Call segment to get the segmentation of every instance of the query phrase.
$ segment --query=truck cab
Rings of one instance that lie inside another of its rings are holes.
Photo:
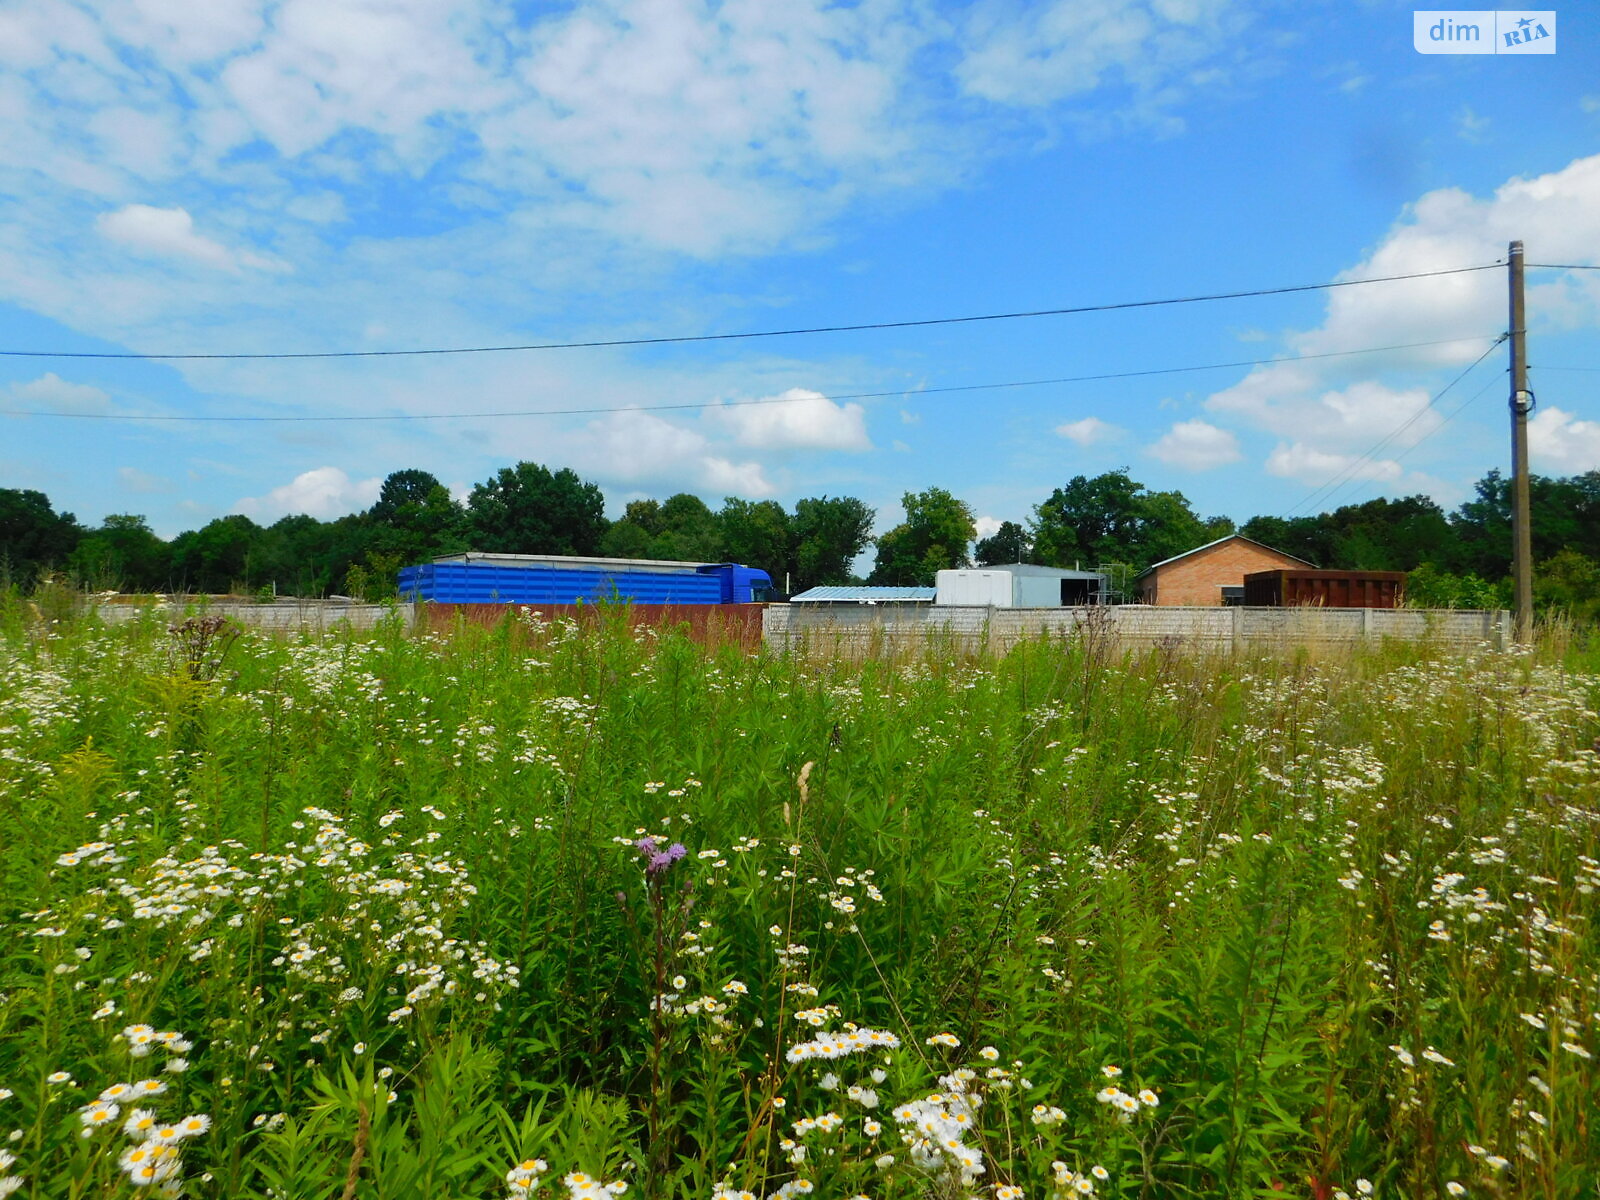
[[[771,577],[763,570],[732,563],[704,564],[697,568],[698,573],[717,576],[721,586],[721,603],[727,604],[742,603],[764,603],[769,601],[773,593]]]

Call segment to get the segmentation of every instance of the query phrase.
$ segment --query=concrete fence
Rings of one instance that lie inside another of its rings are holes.
[[[1425,640],[1456,646],[1486,644],[1503,650],[1512,629],[1510,612],[1401,609],[1373,609],[1111,606],[1083,608],[1015,609],[944,606],[821,606],[771,605],[764,612],[764,640],[770,648],[806,647],[854,654],[911,649],[932,639],[949,639],[963,649],[1005,650],[1018,642],[1046,635],[1062,638],[1104,638],[1124,646],[1184,645],[1228,650],[1279,645],[1336,646],[1386,638]]]
[[[963,650],[987,649],[1002,652],[1018,642],[1046,635],[1066,639],[1104,638],[1123,646],[1193,646],[1227,650],[1278,645],[1336,646],[1386,638],[1429,641],[1454,647],[1484,644],[1503,650],[1513,629],[1510,612],[1453,610],[1127,606],[1027,609],[956,606],[817,606],[772,604],[761,610],[761,640],[772,650],[802,646],[856,655],[918,648],[933,640],[947,639]],[[192,615],[222,616],[243,625],[275,630],[371,629],[387,616],[398,615],[410,628],[416,620],[415,604],[374,605],[338,600],[292,600],[265,603],[176,598],[161,603],[88,598],[101,620],[119,624],[149,612],[172,624]]]

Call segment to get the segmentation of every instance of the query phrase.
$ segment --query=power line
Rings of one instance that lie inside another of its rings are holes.
[[[1503,342],[1507,340],[1510,334],[1501,334],[1484,352],[1438,392],[1432,396],[1426,404],[1408,419],[1347,466],[1339,475],[1311,493],[1299,503],[1282,515],[1282,519],[1289,519],[1301,510],[1316,502],[1317,498],[1337,487],[1353,475],[1356,470],[1417,421],[1473,371]]]
[[[652,346],[911,328],[1105,312],[1296,293],[1492,270],[1504,265],[1503,259],[1494,263],[1397,275],[1172,298],[951,317],[729,333],[510,345],[390,350],[258,353],[175,353],[77,352],[0,349],[0,356],[41,358],[140,360],[292,360],[397,357]]]
[[[1499,381],[1491,376],[1479,390],[1444,416],[1439,425],[1418,439],[1411,445],[1397,452],[1394,456],[1394,461],[1398,462],[1403,459],[1417,448],[1444,430],[1455,417],[1480,398]],[[1332,493],[1323,502],[1325,511],[1332,511],[1337,493]],[[1360,482],[1358,479],[1350,482]],[[1375,479],[1367,482],[1377,482]]]
[[[819,399],[816,393],[804,396],[670,404],[456,413],[332,415],[304,416],[260,415],[204,416],[50,412],[35,410],[0,410],[0,415],[55,417],[65,419],[166,422],[243,423],[303,423],[464,420],[576,415],[600,415],[619,412],[656,412],[798,403]],[[1491,335],[1450,339],[1296,356],[1054,378],[861,393],[843,393],[819,397],[830,401],[887,398],[1090,382],[1309,361],[1480,341]]]
[[[1588,264],[1560,264],[1526,263],[1525,267],[1567,270],[1600,270],[1600,265]]]
[[[1562,371],[1595,373],[1600,371],[1600,367],[1584,366],[1571,366],[1530,364],[1529,369],[1536,371],[1544,370],[1551,371]]]

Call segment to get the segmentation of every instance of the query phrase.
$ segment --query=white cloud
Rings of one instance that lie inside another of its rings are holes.
[[[1322,324],[1287,337],[1291,353],[1310,355],[1447,339],[1480,338],[1387,353],[1272,364],[1256,368],[1237,384],[1212,395],[1205,403],[1211,412],[1232,414],[1332,459],[1369,450],[1412,417],[1419,417],[1386,451],[1404,450],[1441,427],[1442,417],[1431,412],[1420,416],[1431,390],[1449,380],[1440,369],[1460,369],[1480,356],[1506,321],[1506,272],[1490,270],[1336,289],[1329,293]],[[1531,261],[1597,263],[1600,253],[1600,155],[1575,160],[1561,170],[1532,178],[1512,178],[1484,199],[1452,187],[1429,192],[1412,205],[1372,253],[1340,276],[1344,279],[1386,277],[1487,263],[1504,257],[1511,239],[1524,239]],[[1535,331],[1600,326],[1600,283],[1591,272],[1537,272],[1529,275],[1528,306]],[[1378,381],[1394,371],[1429,372],[1431,388]],[[1495,367],[1486,364],[1463,387],[1476,389]]]
[[[177,487],[171,479],[161,476],[147,473],[134,467],[125,466],[118,469],[118,479],[125,490],[140,494],[156,494],[172,492]]]
[[[191,204],[198,186],[221,183],[239,206],[314,225],[338,208],[293,206],[296,196],[341,181],[355,193],[437,171],[429,197],[560,231],[585,228],[622,241],[700,255],[765,250],[817,230],[862,195],[958,180],[975,157],[996,153],[1008,120],[993,104],[1035,106],[1097,87],[1134,90],[1130,108],[1165,107],[1203,84],[1193,67],[1244,26],[1231,0],[1102,0],[1087,18],[1074,0],[1040,6],[985,0],[957,19],[908,0],[701,3],[697,0],[582,0],[542,7],[441,0],[137,0],[82,6],[55,0],[11,0],[0,15],[0,61],[28,72],[8,93],[0,72],[1,160],[105,199]],[[181,183],[183,193],[150,197],[150,182]]]
[[[777,397],[753,404],[727,405],[711,408],[704,413],[707,421],[727,427],[740,445],[758,449],[813,449],[859,451],[871,449],[862,406],[854,403],[840,405],[816,392],[792,387]]]
[[[111,241],[161,257],[185,258],[220,270],[235,271],[242,265],[265,269],[282,269],[279,264],[249,252],[234,253],[216,241],[196,232],[192,215],[184,208],[163,209],[143,204],[131,204],[113,212],[101,214],[96,221],[98,232]]]
[[[303,513],[325,521],[370,507],[378,497],[383,480],[376,477],[355,482],[339,467],[325,466],[299,474],[289,483],[273,489],[264,497],[240,499],[234,510],[262,522],[269,522],[286,515]]]
[[[108,393],[97,387],[63,380],[53,372],[48,372],[39,378],[25,383],[14,383],[8,386],[9,395],[26,407],[45,411],[79,413],[93,413],[106,412],[111,409],[111,399]]]
[[[1236,434],[1198,419],[1175,423],[1156,443],[1147,448],[1150,454],[1169,465],[1196,471],[1208,470],[1237,461],[1242,457]]]
[[[608,414],[576,433],[560,439],[561,453],[577,470],[604,483],[653,484],[712,494],[735,494],[745,497],[765,497],[775,491],[759,463],[752,461],[739,462],[720,452],[703,433],[677,425],[640,409]]]
[[[1529,453],[1533,467],[1563,474],[1574,474],[1600,469],[1600,421],[1580,420],[1558,407],[1546,406],[1538,409],[1528,421]]]
[[[1299,442],[1276,446],[1267,459],[1266,469],[1270,475],[1299,480],[1307,484],[1320,486],[1336,478],[1393,482],[1404,474],[1399,462],[1391,459],[1364,460],[1357,466],[1359,455],[1326,452]]]
[[[1078,421],[1066,423],[1055,427],[1054,432],[1082,446],[1086,447],[1109,440],[1122,432],[1120,428],[1094,417],[1088,417]]]
[[[1420,388],[1398,390],[1367,379],[1344,388],[1312,394],[1318,372],[1296,364],[1281,364],[1285,369],[1274,374],[1254,373],[1235,387],[1212,396],[1206,405],[1210,410],[1241,415],[1262,428],[1282,436],[1296,436],[1340,446],[1366,446],[1407,426],[1395,443],[1401,447],[1412,445],[1438,428],[1443,419],[1429,407],[1430,393]],[[1284,403],[1285,395],[1292,396],[1294,403]]]
[[[992,101],[1017,105],[1043,105],[1095,89],[1111,78],[1149,94],[1169,88],[1242,26],[1241,8],[1229,0],[1101,0],[1093,5],[1071,0],[1016,5],[1002,0],[982,0],[969,11],[962,41],[967,48],[956,74],[966,91]]]
[[[709,455],[700,460],[702,486],[716,493],[739,496],[745,498],[770,496],[775,490],[764,474],[760,465],[753,462],[737,463],[716,455]]]
[[[982,540],[991,536],[998,532],[1002,524],[1001,519],[990,516],[980,516],[975,520],[976,534],[976,540]]]

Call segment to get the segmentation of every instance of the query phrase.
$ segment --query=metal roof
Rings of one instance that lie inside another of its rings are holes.
[[[1087,570],[1059,568],[1033,564],[1010,563],[990,565],[965,569],[1004,572],[1014,575],[1078,580],[1076,579],[1092,580],[1105,578],[1105,572]]]
[[[791,603],[932,603],[937,595],[934,587],[848,586],[818,586],[791,597]]]
[[[1136,581],[1147,576],[1160,567],[1201,552],[1231,540],[1244,541],[1294,561],[1304,563],[1308,567],[1314,569],[1314,565],[1303,559],[1240,534],[1234,533],[1214,540],[1203,545],[1153,564],[1136,577]]]
[[[694,561],[521,554],[469,551],[456,554],[437,556],[430,560],[434,563],[479,563],[512,568],[537,568],[571,570],[623,570],[633,572],[660,572],[679,573],[717,564]]]

